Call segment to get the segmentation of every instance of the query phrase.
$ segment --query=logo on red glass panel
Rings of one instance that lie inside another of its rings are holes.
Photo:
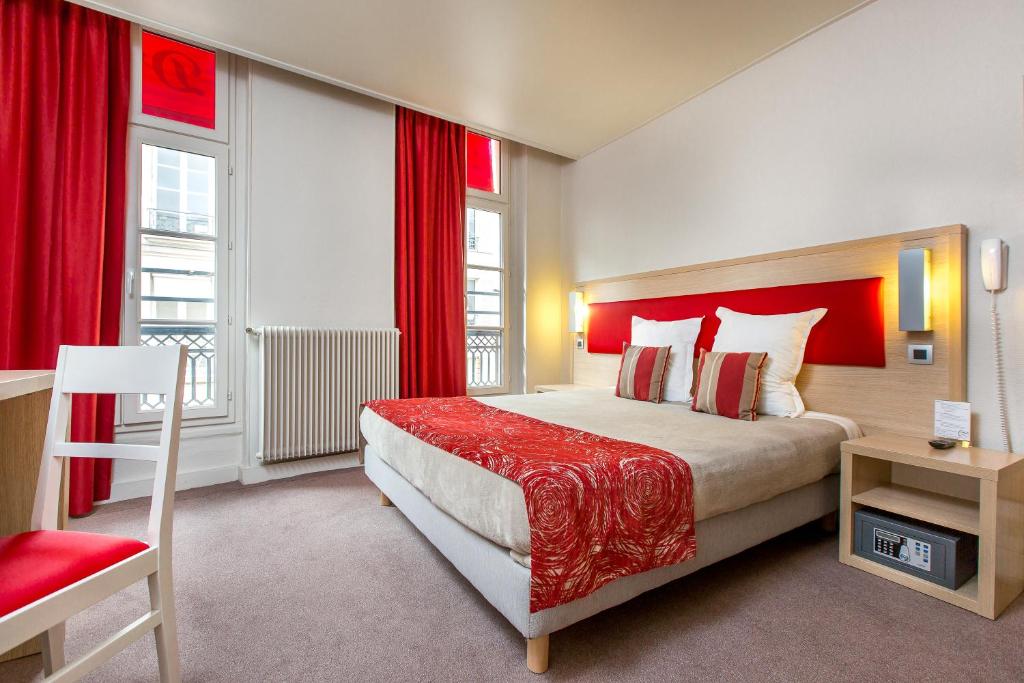
[[[158,50],[152,56],[153,65],[156,76],[164,86],[180,92],[198,95],[204,95],[207,91],[197,85],[202,73],[201,67],[194,59],[177,51],[169,50]]]
[[[216,126],[216,56],[214,52],[143,31],[142,38],[142,113],[211,129]]]

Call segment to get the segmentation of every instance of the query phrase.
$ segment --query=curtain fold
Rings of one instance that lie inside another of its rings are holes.
[[[464,251],[464,231],[466,195],[465,127],[397,106],[396,110],[395,299],[396,326],[400,329],[400,397],[417,397],[466,395],[466,339]]]
[[[0,291],[0,369],[54,368],[59,345],[115,345],[119,343],[124,256],[127,131],[130,84],[130,23],[59,0],[0,0],[0,208],[0,268],[4,281]],[[110,497],[111,461],[105,460],[71,459],[70,514],[78,516],[91,512],[93,501]],[[114,396],[76,396],[72,408],[72,439],[79,441],[111,441],[114,433]]]

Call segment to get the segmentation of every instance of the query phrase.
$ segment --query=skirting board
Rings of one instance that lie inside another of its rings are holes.
[[[178,472],[175,490],[179,491],[237,481],[239,477],[239,468],[236,464],[198,470]],[[153,492],[153,477],[143,477],[129,480],[117,481],[112,483],[110,499],[96,503],[103,504],[144,497],[150,497]]]
[[[239,468],[238,479],[243,484],[254,484],[272,480],[287,478],[312,473],[360,466],[357,450],[338,454],[264,465],[243,466]]]
[[[360,466],[357,450],[340,454],[274,464],[243,467],[232,465],[190,471],[178,472],[175,491],[178,491],[239,481],[243,484],[254,484],[272,480],[288,478],[305,474]],[[97,504],[104,504],[152,496],[153,478],[148,476],[129,480],[115,481],[112,485],[110,498]]]

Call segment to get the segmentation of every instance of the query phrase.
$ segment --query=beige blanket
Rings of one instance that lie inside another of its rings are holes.
[[[831,416],[810,414],[807,418],[761,417],[756,423],[692,412],[687,404],[657,404],[617,398],[610,389],[601,389],[481,398],[483,402],[503,409],[612,438],[649,445],[678,455],[688,462],[693,473],[695,517],[697,521],[736,510],[819,480],[838,468],[840,442],[857,434],[856,425]],[[518,485],[490,471],[423,442],[367,410],[361,416],[361,431],[377,455],[445,512],[483,536],[523,557],[530,553],[530,532],[523,493]]]

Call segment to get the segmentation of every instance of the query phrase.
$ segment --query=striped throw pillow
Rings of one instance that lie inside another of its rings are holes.
[[[667,369],[671,346],[655,347],[635,346],[623,343],[623,350],[615,396],[631,399],[660,403],[663,395],[665,374]]]
[[[701,349],[691,410],[742,420],[753,421],[757,419],[756,409],[761,381],[761,372],[767,358],[767,353],[711,352]]]

